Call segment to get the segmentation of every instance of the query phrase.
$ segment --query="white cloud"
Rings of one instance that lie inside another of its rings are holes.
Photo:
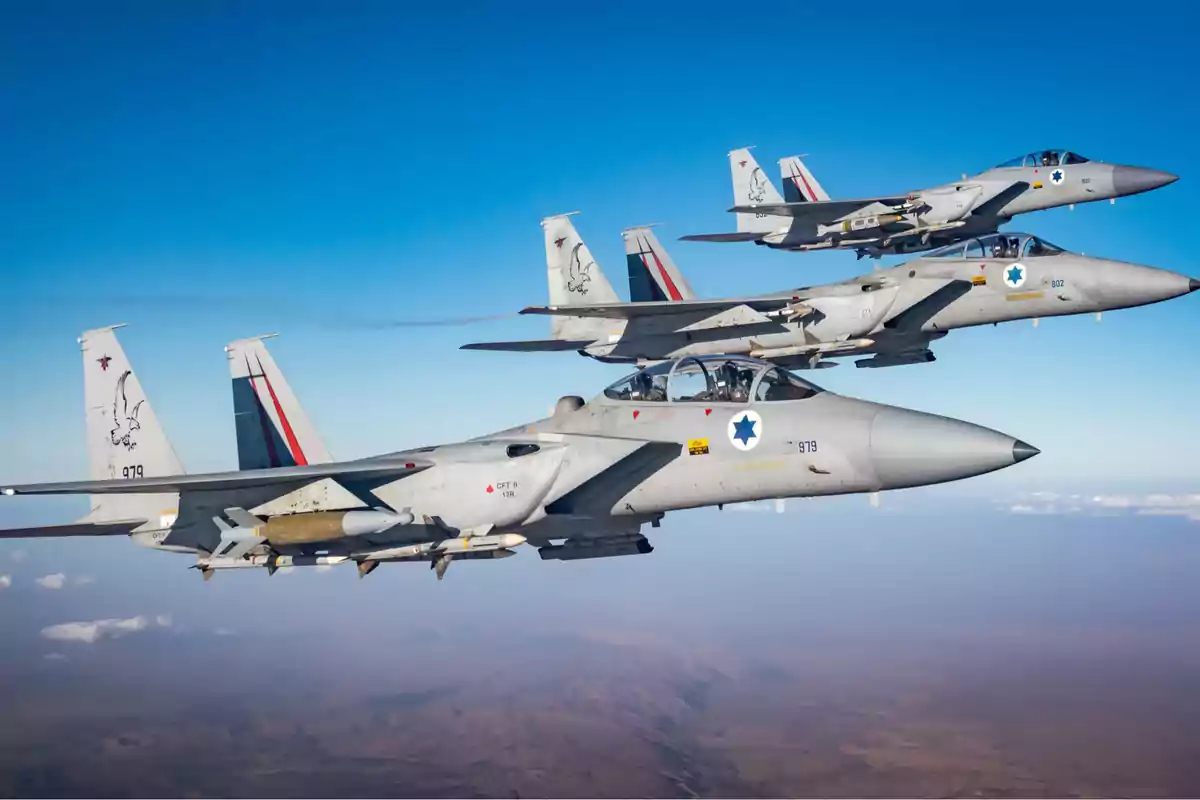
[[[64,660],[67,658],[64,654],[56,652],[52,652],[50,653],[46,653],[43,657],[44,659],[49,660],[55,661],[60,660]]]
[[[779,501],[763,500],[759,501],[750,501],[739,503],[733,503],[725,506],[725,510],[738,512],[777,513],[785,513],[787,506],[781,505]]]
[[[27,556],[26,551],[22,550],[15,550],[9,555],[10,559],[14,562],[20,562],[24,561]]]
[[[1056,512],[1055,506],[1051,505],[1041,507],[1024,504],[1013,504],[1010,508],[1011,513],[1018,514],[1028,514],[1032,515],[1041,514],[1051,514]]]
[[[1200,493],[1171,494],[1159,493],[1141,495],[1129,494],[1096,494],[1088,496],[1072,495],[1065,497],[1048,492],[1035,492],[1025,496],[1020,502],[1009,505],[1009,512],[1019,514],[1089,513],[1095,515],[1109,515],[1127,513],[1148,516],[1174,516],[1200,522]],[[1070,505],[1058,505],[1057,500],[1066,500]]]
[[[220,636],[231,636],[236,635],[236,631],[226,628],[217,628],[214,632],[215,635]]]
[[[3,574],[5,575],[0,575],[0,590],[10,588],[12,584],[12,576],[8,574]]]
[[[75,622],[63,623],[43,628],[41,634],[44,638],[60,641],[72,641],[93,643],[102,638],[114,638],[148,629],[152,625],[146,616],[140,616],[124,619],[111,618],[85,622]],[[160,615],[153,620],[159,627],[168,627],[171,623],[170,616]]]
[[[55,590],[62,589],[66,582],[66,576],[62,573],[55,573],[36,579],[36,583],[45,588]]]
[[[80,586],[87,585],[93,583],[95,579],[91,576],[83,575],[84,576],[79,576],[74,579],[75,585]]]

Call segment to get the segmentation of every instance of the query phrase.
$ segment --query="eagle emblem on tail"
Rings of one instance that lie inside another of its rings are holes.
[[[111,443],[115,446],[123,446],[131,452],[137,444],[133,437],[134,432],[140,430],[140,424],[138,418],[141,406],[145,402],[144,398],[138,401],[130,407],[125,388],[127,380],[133,373],[127,369],[119,378],[116,384],[113,412],[114,427],[110,433]]]

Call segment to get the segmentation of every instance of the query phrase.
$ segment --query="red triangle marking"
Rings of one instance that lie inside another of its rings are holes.
[[[708,416],[711,414],[712,410],[711,408],[706,408],[705,411],[705,415]]]
[[[494,489],[492,485],[489,484],[486,489],[487,494],[488,493],[493,493]]]
[[[633,414],[633,418],[635,419],[639,416],[640,412],[639,410],[635,410],[631,413]]]

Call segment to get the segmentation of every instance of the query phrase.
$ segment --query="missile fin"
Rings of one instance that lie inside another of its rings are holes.
[[[452,559],[451,554],[446,554],[435,561],[431,562],[431,568],[435,570],[437,578],[439,581],[443,579],[445,574]]]
[[[261,526],[265,521],[251,514],[243,508],[236,507],[224,509],[224,512],[236,525],[250,529]]]

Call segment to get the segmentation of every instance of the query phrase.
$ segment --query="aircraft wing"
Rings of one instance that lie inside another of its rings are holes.
[[[772,297],[768,298],[736,298],[716,300],[676,301],[650,301],[581,306],[538,306],[525,308],[520,313],[525,314],[623,319],[677,314],[716,313],[743,306],[756,311],[774,311],[786,307],[796,301],[789,297]]]
[[[1023,181],[1016,181],[999,191],[988,199],[971,210],[972,217],[992,216],[1017,196],[1021,194],[1030,187],[1030,183]]]
[[[594,343],[595,339],[577,340],[550,339],[546,340],[536,340],[469,343],[461,346],[460,349],[469,350],[503,351],[516,352],[550,352],[573,351],[586,348]]]
[[[642,440],[618,440],[605,437],[592,437],[594,441],[604,440],[627,451],[581,483],[546,506],[546,514],[608,519],[614,504],[649,477],[679,456],[684,448],[677,442]]]
[[[727,210],[734,213],[755,214],[800,218],[814,218],[818,221],[829,222],[874,204],[889,206],[902,206],[910,202],[907,196],[870,198],[770,204],[738,205]]]
[[[763,237],[765,233],[759,232],[731,232],[729,233],[705,234],[699,234],[687,235],[680,237],[681,240],[686,241],[725,242],[744,242],[755,241]]]
[[[159,477],[34,484],[19,486],[0,487],[0,494],[11,495],[92,494],[157,494],[167,492],[198,492],[231,490],[305,483],[326,478],[381,479],[397,479],[429,468],[432,464],[409,459],[389,458],[324,464],[214,473],[170,475]]]
[[[926,322],[948,305],[971,290],[972,285],[969,281],[958,279],[952,279],[941,282],[931,281],[942,284],[916,303],[884,322],[884,328],[901,333],[918,332]]]
[[[0,530],[0,539],[17,538],[126,535],[128,535],[147,521],[143,519],[127,520],[99,523],[80,522],[62,525]]]

